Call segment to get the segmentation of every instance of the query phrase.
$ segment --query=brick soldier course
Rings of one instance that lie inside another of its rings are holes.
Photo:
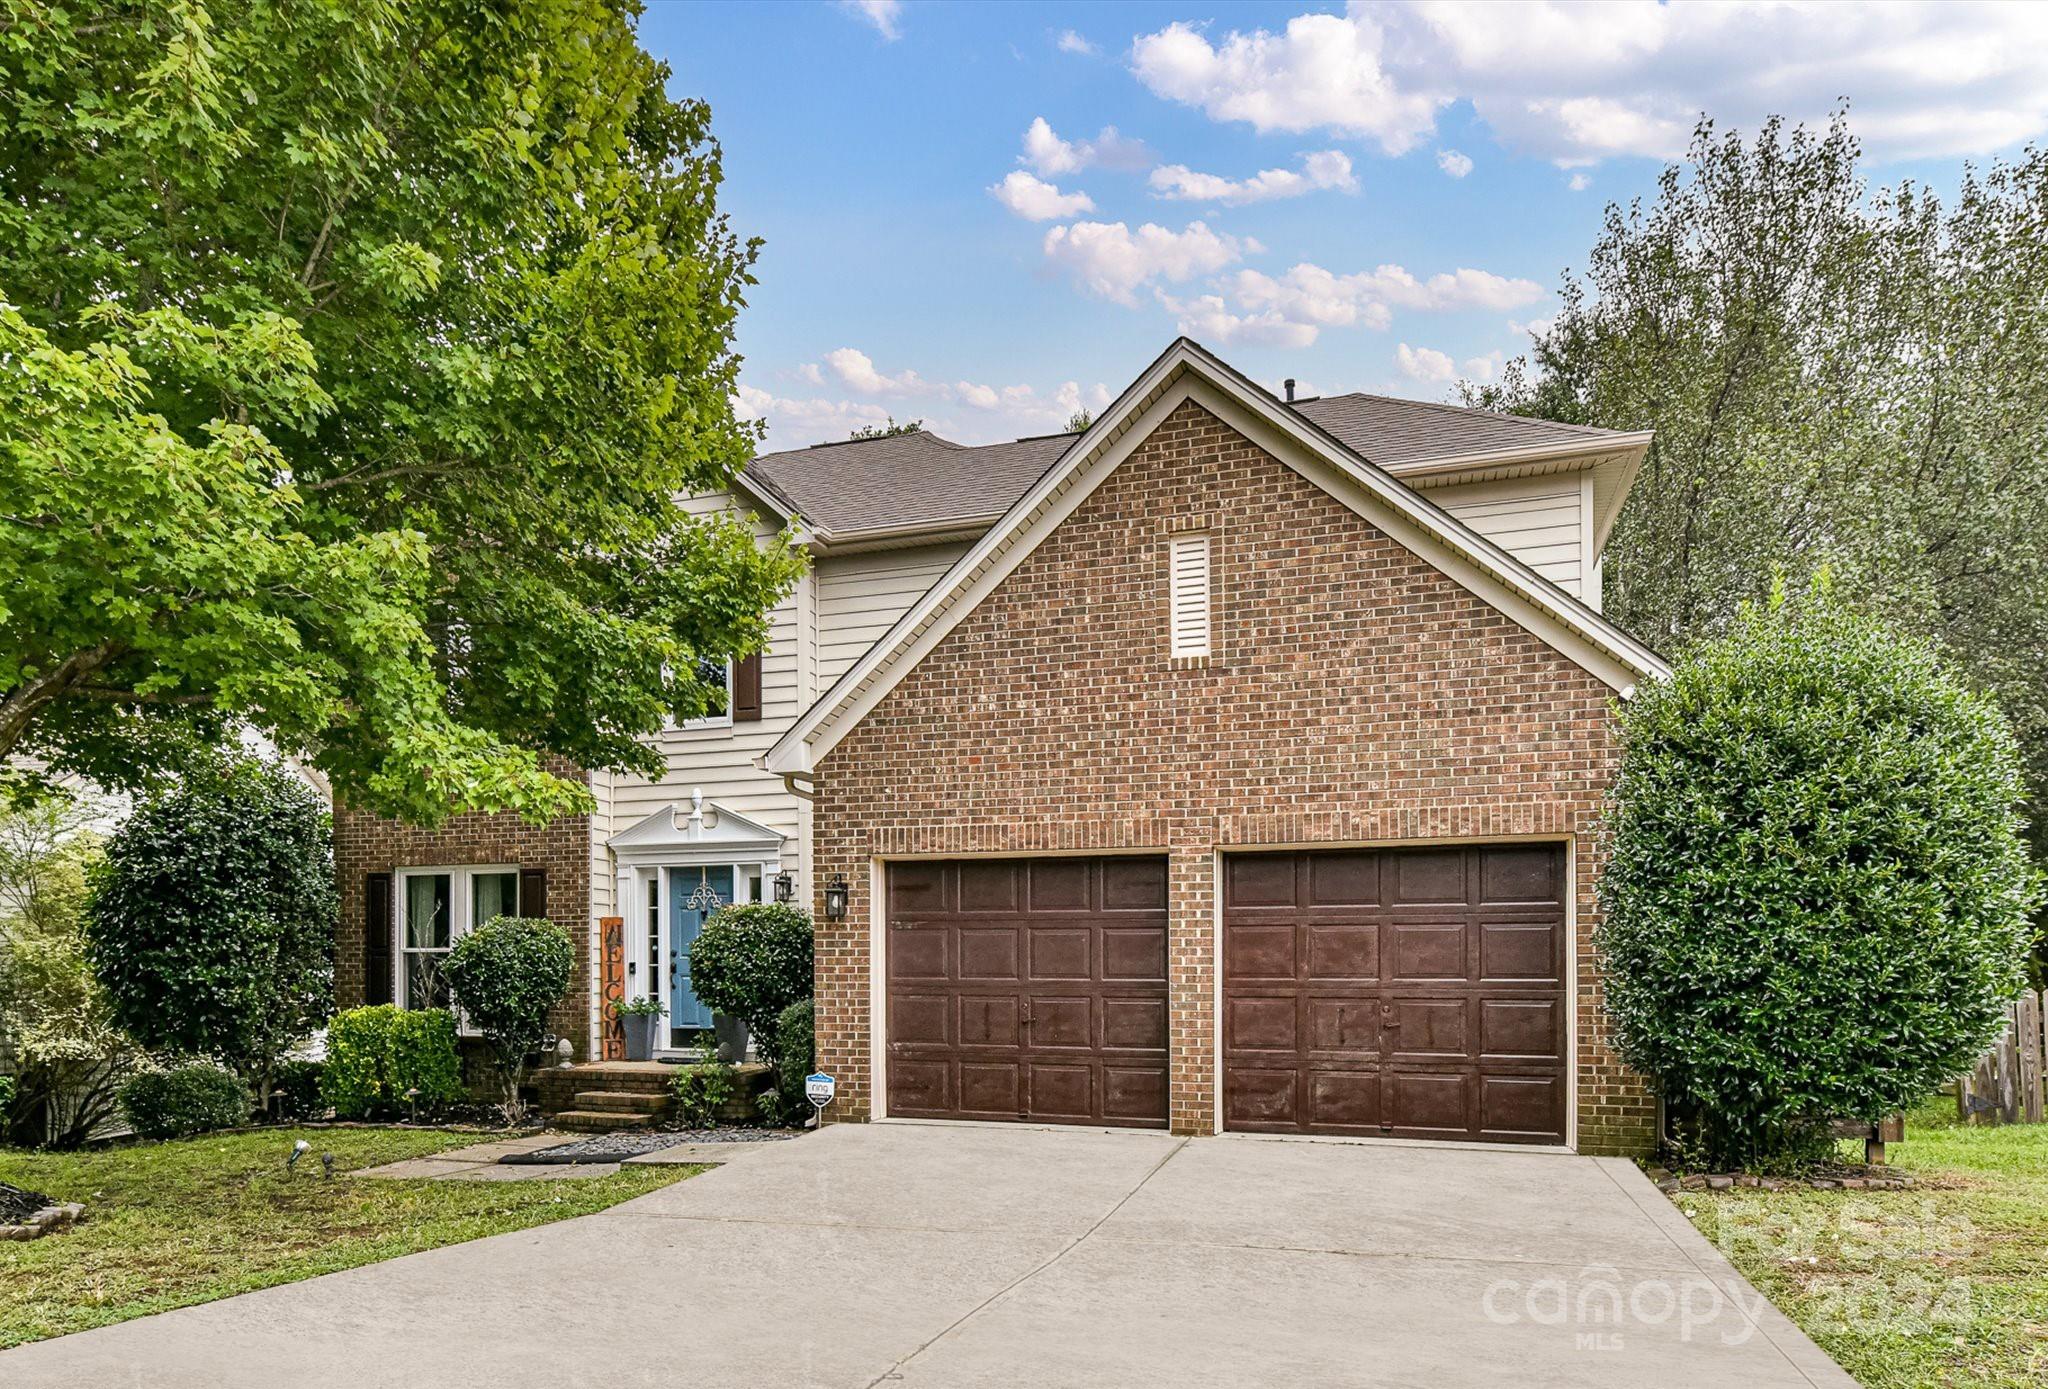
[[[1656,1110],[1646,1087],[1611,1054],[1593,945],[1598,812],[1617,763],[1611,690],[1592,675],[1189,400],[1185,402],[819,762],[816,778],[813,886],[843,872],[852,892],[845,919],[817,924],[818,1064],[840,1081],[830,1118],[855,1121],[871,1114],[870,873],[875,860],[909,856],[1148,850],[1168,855],[1170,1124],[1180,1134],[1212,1132],[1216,1099],[1215,854],[1236,848],[1543,837],[1570,844],[1576,924],[1576,1142],[1586,1153],[1639,1152],[1650,1146]],[[1167,537],[1191,529],[1212,537],[1212,655],[1169,659]]]

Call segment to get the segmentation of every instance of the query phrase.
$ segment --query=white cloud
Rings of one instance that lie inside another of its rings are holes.
[[[1555,321],[1552,317],[1540,317],[1524,321],[1510,319],[1507,323],[1508,330],[1518,336],[1539,337],[1548,334]]]
[[[1092,56],[1099,52],[1097,46],[1073,29],[1066,29],[1058,37],[1056,43],[1059,51],[1084,56]]]
[[[1318,331],[1315,326],[1292,321],[1275,308],[1242,314],[1231,311],[1221,295],[1203,295],[1182,301],[1162,292],[1157,295],[1162,306],[1177,316],[1177,331],[1208,346],[1256,346],[1305,347],[1314,341]]]
[[[1106,385],[1099,382],[1084,390],[1077,381],[1066,381],[1058,387],[1053,398],[1054,407],[1068,418],[1085,409],[1090,415],[1097,415],[1111,403],[1114,397]]]
[[[1180,283],[1200,275],[1213,273],[1262,248],[1255,240],[1215,232],[1198,220],[1178,232],[1147,222],[1134,232],[1122,221],[1112,223],[1081,222],[1049,229],[1042,244],[1046,260],[1068,271],[1088,291],[1125,305],[1135,304],[1135,290],[1156,278]]]
[[[914,371],[907,370],[894,376],[881,373],[866,354],[850,347],[841,347],[824,354],[823,367],[845,385],[861,393],[873,395],[906,395],[924,389],[925,384]],[[817,367],[813,365],[808,368],[807,379],[818,380]]]
[[[849,385],[860,395],[888,397],[887,401],[823,396],[786,397],[742,383],[732,403],[742,419],[766,421],[771,437],[765,448],[788,449],[811,443],[845,439],[857,429],[895,421],[923,420],[928,429],[956,442],[976,445],[1061,430],[1078,409],[1098,412],[1109,404],[1113,394],[1100,382],[1086,388],[1071,379],[1044,393],[1029,384],[996,385],[965,380],[930,382],[911,369],[891,375],[877,370],[867,355],[851,348],[825,354],[819,378]],[[795,373],[807,379],[817,365],[812,363]]]
[[[1484,355],[1467,358],[1462,364],[1462,372],[1465,377],[1481,382],[1491,381],[1505,365],[1505,353],[1497,349]]]
[[[867,22],[887,41],[893,42],[901,37],[900,21],[902,12],[902,0],[840,0],[840,7]]]
[[[1128,172],[1146,168],[1152,161],[1151,153],[1142,141],[1123,137],[1114,126],[1105,126],[1092,141],[1071,142],[1058,136],[1043,117],[1035,117],[1025,133],[1020,163],[1030,166],[1041,176],[1051,177],[1092,167]]]
[[[1078,191],[1069,194],[1021,169],[1008,174],[1000,183],[989,188],[990,194],[1016,215],[1032,221],[1044,221],[1067,217],[1094,210],[1095,204],[1088,194]]]
[[[1452,179],[1462,179],[1471,173],[1474,167],[1474,161],[1468,156],[1454,149],[1443,149],[1438,151],[1436,157],[1439,168]]]
[[[1567,183],[1569,190],[1575,192],[1586,191],[1591,185],[1591,177],[1582,171],[1571,175]]]
[[[1245,268],[1217,285],[1219,292],[1186,299],[1159,298],[1181,320],[1182,332],[1216,344],[1244,343],[1300,347],[1312,344],[1324,328],[1361,327],[1379,331],[1391,326],[1396,310],[1442,312],[1519,307],[1544,298],[1544,290],[1533,282],[1466,267],[1420,279],[1400,265],[1387,264],[1370,271],[1340,274],[1304,261],[1277,276]]]
[[[1457,367],[1447,354],[1430,348],[1412,348],[1405,341],[1397,346],[1397,364],[1402,372],[1413,379],[1426,383],[1439,384],[1455,380],[1458,374]]]
[[[2048,132],[2048,6],[1961,1],[1848,6],[1823,0],[1743,0],[1717,4],[1626,0],[1586,3],[1540,0],[1509,6],[1473,0],[1410,0],[1399,4],[1352,3],[1343,15],[1303,14],[1279,30],[1231,31],[1216,38],[1180,21],[1136,39],[1132,70],[1155,94],[1267,133],[1322,131],[1375,141],[1387,154],[1400,154],[1432,134],[1442,107],[1462,98],[1508,147],[1574,168],[1616,156],[1672,157],[1681,153],[1699,113],[1709,112],[1723,125],[1752,129],[1769,113],[1809,122],[1822,121],[1845,95],[1857,134],[1878,158],[1961,155],[2005,148]]]
[[[1306,154],[1301,172],[1277,168],[1265,170],[1243,181],[1194,171],[1183,165],[1162,166],[1152,171],[1149,182],[1156,195],[1167,199],[1212,202],[1235,205],[1294,197],[1328,188],[1354,194],[1359,187],[1348,155],[1333,150]]]
[[[872,403],[820,398],[802,399],[779,397],[758,388],[741,383],[733,400],[735,412],[742,419],[766,421],[774,447],[796,447],[805,443],[846,437],[859,428],[884,424],[890,415],[884,407]]]

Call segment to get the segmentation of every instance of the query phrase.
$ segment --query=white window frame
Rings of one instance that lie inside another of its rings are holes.
[[[720,714],[676,721],[672,718],[665,719],[665,726],[673,731],[692,731],[733,727],[733,688],[736,664],[729,658],[724,662],[725,675],[724,686],[727,692],[726,710]]]
[[[413,1006],[409,998],[407,965],[409,956],[431,954],[445,957],[461,937],[473,929],[474,899],[474,878],[484,875],[510,875],[513,879],[513,910],[516,915],[520,905],[520,867],[515,864],[468,864],[401,868],[394,871],[392,998],[400,1008],[411,1010]],[[450,881],[450,934],[447,948],[412,948],[407,945],[408,882],[413,878],[447,876]],[[461,1019],[458,1009],[458,1024],[464,1032],[472,1031]]]

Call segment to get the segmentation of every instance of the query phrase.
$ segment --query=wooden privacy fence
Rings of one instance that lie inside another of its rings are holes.
[[[2044,1122],[2044,1053],[2048,1053],[2048,1032],[2044,1032],[2044,1015],[2048,1015],[2048,994],[2026,991],[2008,1006],[2006,1031],[2002,1037],[1957,1084],[1958,1113],[1964,1121],[1982,1124],[2039,1123]]]

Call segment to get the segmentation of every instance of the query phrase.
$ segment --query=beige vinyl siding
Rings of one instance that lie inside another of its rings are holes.
[[[1585,592],[1591,514],[1588,491],[1582,474],[1565,473],[1494,482],[1431,487],[1424,495],[1571,594],[1597,604],[1597,596]]]
[[[818,690],[822,693],[967,551],[968,545],[964,543],[877,551],[822,559],[817,567],[818,601]]]

